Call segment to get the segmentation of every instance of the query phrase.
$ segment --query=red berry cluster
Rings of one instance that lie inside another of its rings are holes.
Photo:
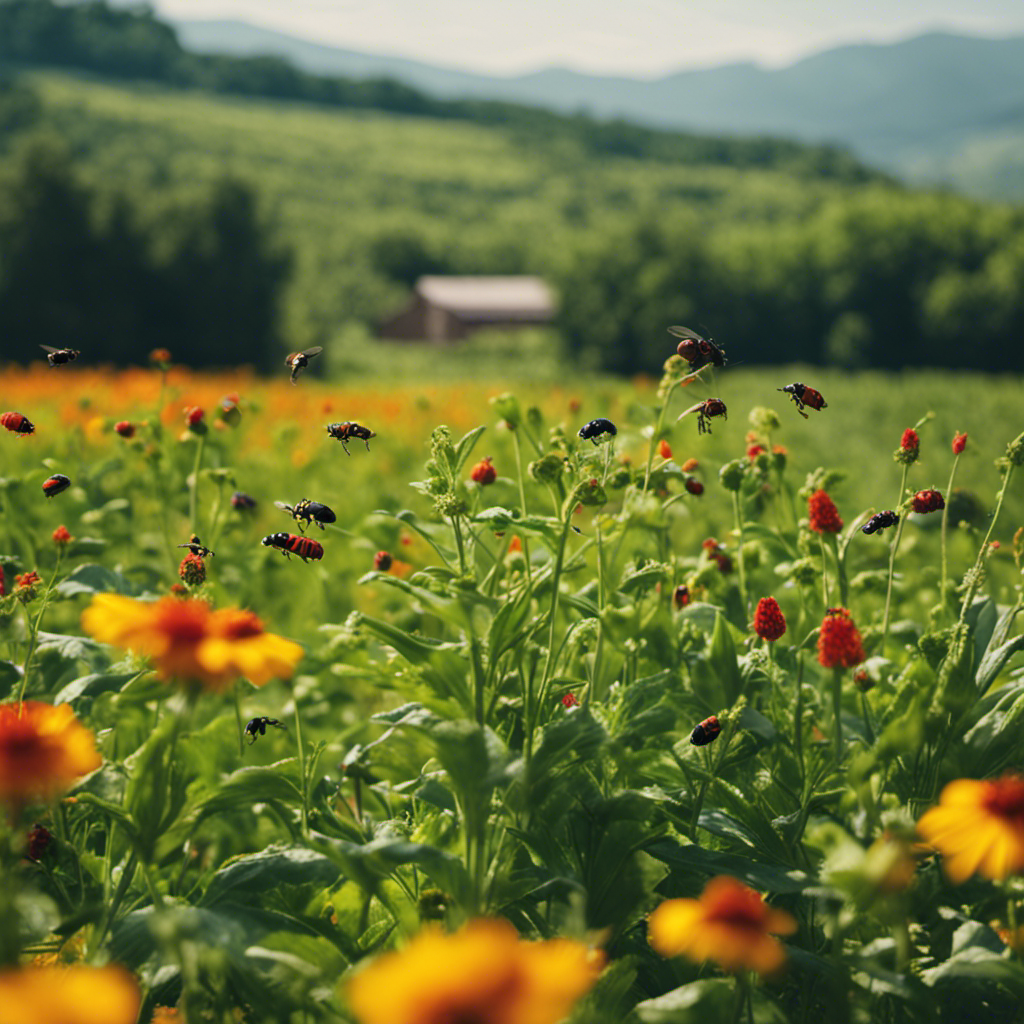
[[[824,490],[818,490],[811,495],[808,500],[809,524],[812,531],[820,533],[839,533],[843,526],[843,522],[833,501]]]
[[[575,706],[579,706],[579,699],[571,692],[565,694],[561,699],[562,704],[568,709],[569,709]]]
[[[916,493],[911,502],[913,510],[918,513],[927,513],[942,510],[945,506],[945,502],[941,493],[936,490],[923,490]]]
[[[827,610],[821,626],[817,646],[819,663],[826,668],[847,668],[858,664],[865,659],[861,636],[846,608],[838,607]]]
[[[776,641],[785,634],[787,626],[784,616],[775,598],[771,597],[760,598],[756,609],[753,623],[756,634],[761,638],[767,641]]]

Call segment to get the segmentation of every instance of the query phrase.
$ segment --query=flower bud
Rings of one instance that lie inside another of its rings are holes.
[[[492,456],[487,456],[474,465],[471,471],[471,479],[483,487],[494,483],[497,478],[497,474],[495,469],[492,464]]]
[[[1006,456],[1010,463],[1016,466],[1024,465],[1024,432],[1007,445]]]
[[[961,454],[965,449],[968,437],[967,433],[956,433],[952,442],[952,452],[957,455]]]
[[[744,460],[736,459],[727,463],[720,469],[719,474],[720,483],[728,490],[737,492],[741,489],[747,466]]]
[[[911,504],[913,511],[921,514],[937,511],[945,508],[945,502],[941,493],[936,490],[923,490],[916,493],[912,499]]]
[[[919,437],[916,431],[912,428],[907,428],[903,433],[899,448],[894,452],[893,457],[897,462],[908,465],[916,462],[919,456]]]
[[[170,366],[172,361],[172,354],[167,348],[158,348],[153,350],[149,354],[149,361],[154,365],[163,370],[167,370]]]
[[[775,641],[785,634],[787,628],[785,619],[776,599],[772,597],[760,598],[756,609],[753,623],[756,634],[762,639],[769,641]]]
[[[207,433],[207,428],[204,420],[205,414],[203,409],[197,405],[190,407],[186,407],[184,411],[184,418],[188,430],[195,434],[201,435]]]
[[[657,451],[658,455],[663,459],[668,460],[672,458],[672,452],[671,448],[666,440],[663,439],[658,442]]]
[[[530,463],[528,468],[531,478],[540,483],[553,483],[560,479],[564,470],[564,464],[563,457],[554,453],[549,453],[541,458]]]
[[[513,394],[508,392],[490,399],[490,403],[499,417],[503,419],[509,429],[514,430],[521,426],[522,418],[519,403]]]
[[[206,568],[205,563],[201,556],[190,553],[185,556],[179,567],[179,576],[189,587],[199,587],[206,581]]]
[[[74,539],[64,525],[61,525],[53,531],[52,538],[55,544],[60,547],[64,547]]]

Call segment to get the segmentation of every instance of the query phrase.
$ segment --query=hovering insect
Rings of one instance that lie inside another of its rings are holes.
[[[690,739],[691,744],[698,746],[703,746],[709,744],[717,738],[721,730],[721,726],[717,716],[713,715],[705,719],[695,726],[691,734]]]
[[[267,726],[283,729],[287,728],[283,723],[278,720],[263,716],[251,718],[244,728],[244,733],[249,739],[249,745],[255,744],[258,735],[265,735]]]
[[[257,504],[256,499],[246,493],[239,491],[234,491],[230,499],[233,510],[250,510],[255,508]]]
[[[42,489],[44,494],[47,498],[51,498],[63,492],[71,486],[71,482],[70,478],[62,474],[54,474],[44,481],[42,485]]]
[[[35,426],[29,419],[19,412],[10,411],[0,414],[0,424],[8,430],[19,435],[29,435],[35,432]]]
[[[326,429],[329,436],[341,442],[346,454],[350,454],[347,443],[352,437],[364,440],[368,452],[370,450],[368,440],[376,436],[375,432],[368,428],[353,422],[347,422],[329,424]]]
[[[188,548],[191,554],[203,558],[209,556],[213,556],[215,552],[204,546],[202,544],[198,535],[192,534],[188,543],[176,545],[179,548]]]
[[[862,532],[869,535],[881,531],[898,523],[900,517],[894,510],[887,510],[874,514],[861,528]]]
[[[807,407],[820,411],[828,406],[820,392],[803,383],[797,382],[776,390],[789,394],[796,404],[799,412],[805,419],[809,418],[803,410]]]
[[[680,326],[672,326],[668,328],[670,334],[681,339],[677,347],[677,352],[690,366],[691,371],[697,371],[710,363],[718,367],[724,366],[727,360],[723,351],[711,338],[706,338],[686,327]]]
[[[38,346],[47,353],[47,359],[48,363],[51,368],[77,359],[80,354],[80,352],[69,347],[58,349],[45,345]]]
[[[274,502],[276,507],[290,514],[300,524],[300,528],[304,533],[305,525],[316,523],[323,530],[325,524],[336,523],[336,515],[330,508],[319,502],[303,499],[297,503],[294,507],[279,501]]]
[[[692,406],[686,410],[678,417],[677,421],[696,411],[698,420],[698,433],[706,433],[711,434],[710,418],[721,416],[727,420],[727,409],[725,403],[719,398],[709,398]]]
[[[296,384],[299,373],[309,364],[309,360],[322,352],[322,346],[315,346],[308,349],[298,352],[290,354],[286,357],[285,365],[289,367],[291,371],[290,379],[292,384]]]
[[[607,434],[614,437],[617,433],[617,428],[610,420],[603,418],[599,418],[588,422],[579,430],[578,435],[581,439],[590,439],[596,447],[598,443],[597,439],[602,435]]]
[[[313,539],[284,532],[279,532],[263,538],[261,543],[265,546],[278,548],[288,558],[292,552],[300,557],[304,562],[310,560],[320,560],[323,556],[324,550],[321,544]]]

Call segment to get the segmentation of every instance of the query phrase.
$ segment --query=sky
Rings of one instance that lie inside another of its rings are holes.
[[[1024,34],[1024,3],[1019,0],[681,0],[429,0],[211,0],[151,0],[158,13],[176,19],[236,18],[314,41],[356,51],[407,57],[430,63],[495,74],[513,74],[554,65],[599,73],[643,77],[749,59],[775,68],[834,45],[864,41],[889,42],[937,29],[989,36]]]

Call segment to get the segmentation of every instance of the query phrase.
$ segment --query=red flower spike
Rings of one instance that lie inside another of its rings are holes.
[[[952,442],[952,452],[957,455],[961,454],[964,450],[966,446],[968,435],[965,433],[956,433]]]
[[[906,451],[918,451],[920,443],[919,436],[913,428],[907,428],[903,433],[901,440],[900,447]]]
[[[847,609],[840,607],[827,609],[820,631],[817,646],[819,663],[826,668],[847,668],[857,665],[866,659],[861,636]]]
[[[576,696],[570,692],[564,695],[561,699],[562,704],[568,709],[579,705],[580,702]]]
[[[916,493],[911,501],[913,511],[923,514],[941,510],[945,507],[945,502],[941,492],[934,490],[923,490]]]
[[[818,490],[811,495],[808,500],[808,508],[810,524],[810,529],[819,533],[839,533],[843,526],[843,522],[833,501],[824,490]]]
[[[784,616],[775,598],[771,597],[760,598],[756,609],[753,622],[754,630],[759,637],[767,641],[776,641],[785,634],[787,626]]]

